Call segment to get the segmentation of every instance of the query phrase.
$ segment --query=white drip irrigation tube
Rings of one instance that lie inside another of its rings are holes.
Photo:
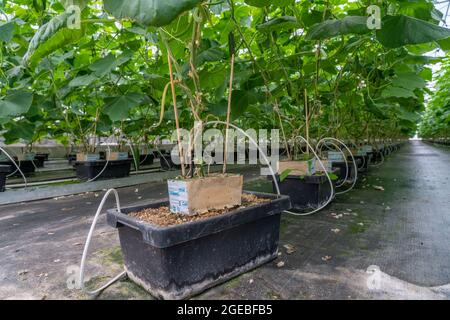
[[[306,144],[309,149],[314,155],[317,160],[318,160],[320,165],[325,173],[327,178],[330,185],[330,189],[331,191],[330,196],[326,202],[323,205],[316,209],[312,211],[304,213],[300,213],[289,211],[286,210],[285,212],[292,215],[297,216],[308,216],[318,212],[325,208],[333,199],[335,194],[334,187],[331,179],[322,161],[315,151],[309,143],[304,137],[300,136],[296,138],[301,138]]]
[[[168,160],[167,160],[165,155],[161,152],[157,146],[156,144],[155,147],[155,148],[158,153],[159,153],[160,157],[160,162],[161,164],[161,159],[165,159],[164,160],[167,165],[169,171],[171,167],[171,165]],[[161,166],[161,170],[165,171],[167,171],[163,169],[161,165],[160,168]]]
[[[135,171],[137,172],[139,171],[138,166],[137,160],[132,146],[130,142],[128,140],[128,144],[130,148],[133,158],[135,166]],[[141,164],[140,162],[139,165]]]
[[[89,248],[96,225],[100,214],[107,199],[111,193],[115,193],[114,194],[116,202],[117,211],[121,212],[120,202],[117,190],[113,189],[109,189],[104,196],[99,206],[95,215],[88,234],[85,244],[80,265],[79,281],[81,289],[90,295],[94,296],[100,293],[105,289],[117,281],[125,277],[127,272],[125,270],[106,283],[96,290],[90,291],[85,290],[84,284],[84,280],[86,260]]]
[[[346,190],[341,191],[335,193],[338,195],[346,193],[352,190],[356,184],[358,175],[358,167],[357,167],[355,159],[352,153],[346,144],[342,141],[338,139],[330,137],[328,137],[321,139],[318,143],[318,145],[322,143],[322,141],[329,140],[337,142],[345,148],[351,156],[354,168],[355,174],[352,185]],[[346,162],[347,169],[347,173],[348,173],[349,169],[348,163],[344,153],[344,159]]]
[[[25,188],[27,188],[27,180],[23,172],[21,171],[20,166],[20,161],[19,159],[19,164],[17,164],[7,151],[1,147],[0,146],[0,150],[9,158],[16,168],[16,169],[14,172],[7,176],[8,177],[9,177],[14,174],[18,171],[19,171],[23,179],[25,184]]]
[[[249,140],[258,150],[260,154],[261,155],[268,166],[274,182],[275,184],[276,190],[278,195],[281,195],[276,177],[272,167],[265,153],[259,146],[253,138],[243,130],[240,128],[230,123],[228,125],[246,136]],[[223,124],[227,125],[227,123],[222,121],[211,121],[204,124],[205,126],[210,125],[219,124]]]

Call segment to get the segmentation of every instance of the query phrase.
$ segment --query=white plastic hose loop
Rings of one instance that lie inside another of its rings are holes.
[[[378,151],[381,156],[381,162],[380,162],[376,164],[370,164],[370,166],[374,167],[378,167],[382,165],[384,162],[384,157],[383,152]]]
[[[111,150],[108,144],[107,143],[108,156],[106,158],[106,162],[103,168],[98,175],[91,179],[87,180],[87,182],[92,182],[96,180],[97,178],[101,176],[106,169],[109,163],[109,157],[111,154]],[[100,146],[102,144],[101,142]]]
[[[358,176],[358,169],[355,158],[354,157],[352,153],[346,144],[342,141],[338,139],[330,137],[327,137],[322,139],[323,140],[329,140],[334,141],[338,143],[344,147],[348,152],[352,159],[353,164],[354,168],[355,176],[353,180],[352,185],[347,190],[339,191],[341,192],[336,192],[337,195],[340,195],[348,192],[352,190],[356,184]],[[346,159],[345,155],[344,154],[344,159]],[[349,169],[348,165],[347,168],[348,169]]]
[[[253,138],[243,130],[240,128],[230,123],[228,123],[228,125],[246,136],[249,140],[258,150],[260,154],[261,155],[268,166],[274,182],[276,189],[278,195],[281,195],[278,183],[274,172],[270,162],[267,157],[265,153],[259,146]],[[222,124],[227,125],[227,123],[222,121],[212,121],[205,123],[204,126],[218,124]]]
[[[318,156],[314,149],[305,138],[301,136],[297,136],[296,138],[300,138],[305,142],[307,146],[314,155],[317,160],[318,160],[320,165],[325,173],[329,183],[331,192],[329,197],[325,204],[324,204],[318,208],[310,212],[303,213],[299,213],[288,211],[284,211],[287,213],[296,216],[308,216],[318,212],[325,208],[333,199],[335,194],[334,187],[331,179],[322,161]]]
[[[20,166],[20,161],[19,159],[19,164],[17,164],[7,151],[4,148],[0,147],[0,149],[10,160],[14,165],[16,168],[16,170],[14,172],[7,176],[8,177],[9,177],[14,174],[15,174],[18,170],[21,175],[24,181],[25,187],[26,189],[27,187],[27,180],[23,172],[21,171]]]
[[[346,167],[346,172],[345,176],[343,180],[340,184],[336,184],[336,188],[338,188],[344,185],[347,180],[349,171],[349,167],[348,162],[346,158],[345,154],[340,147],[333,142],[329,142],[330,144],[342,154]],[[324,142],[327,139],[325,138],[319,141],[316,146],[316,152],[320,151],[320,144]],[[328,150],[333,150],[326,144],[324,144],[325,146]]]
[[[84,285],[84,280],[86,260],[89,248],[96,225],[104,205],[107,199],[111,193],[114,193],[116,204],[117,211],[120,213],[121,211],[120,202],[117,190],[113,189],[109,189],[106,193],[102,199],[95,215],[88,234],[85,244],[80,265],[80,271],[79,278],[81,289],[90,295],[96,295],[118,280],[123,278],[126,274],[126,271],[124,271],[118,275],[101,287],[93,291],[86,291]]]

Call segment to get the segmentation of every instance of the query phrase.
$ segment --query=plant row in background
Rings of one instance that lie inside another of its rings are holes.
[[[427,95],[434,95],[421,127],[423,135],[448,135],[448,114],[445,70],[437,82],[437,92],[430,92],[426,83],[432,79],[431,64],[441,61],[426,54],[433,50],[450,48],[450,30],[438,26],[443,15],[433,7],[432,1],[385,1],[378,4],[381,9],[381,30],[368,30],[366,9],[370,1],[257,1],[143,0],[127,1],[109,0],[99,1],[77,0],[70,1],[19,0],[0,2],[0,129],[7,143],[23,141],[30,145],[43,138],[50,138],[76,146],[86,152],[95,152],[97,138],[115,136],[122,146],[127,142],[146,144],[170,133],[175,127],[174,100],[176,100],[180,127],[191,128],[195,120],[225,120],[230,106],[231,122],[243,128],[280,128],[284,142],[304,133],[308,123],[309,136],[315,139],[331,136],[356,142],[411,137],[416,131]],[[231,61],[230,34],[236,38],[231,101],[228,105]],[[72,3],[82,8],[79,21],[73,19],[73,13],[66,10]],[[177,94],[171,95],[169,59],[173,61],[173,83]]]

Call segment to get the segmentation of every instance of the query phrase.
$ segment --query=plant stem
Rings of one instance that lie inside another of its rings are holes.
[[[223,173],[225,174],[227,170],[227,156],[228,148],[229,128],[231,111],[232,93],[232,89],[234,77],[234,68],[235,54],[231,54],[230,71],[230,76],[229,87],[228,102],[227,115],[226,122],[225,141],[224,152],[224,156]]]
[[[307,89],[304,89],[305,108],[306,124],[305,128],[306,134],[306,140],[309,145],[309,117],[308,102]],[[307,144],[306,152],[309,157],[309,153],[310,154],[308,145]]]
[[[185,177],[185,167],[184,162],[183,147],[182,149],[179,121],[179,117],[177,107],[176,93],[175,89],[175,85],[172,66],[172,57],[169,50],[168,51],[168,63],[169,67],[170,79],[172,94],[175,120],[177,133],[177,138],[181,168],[181,172],[183,177]]]

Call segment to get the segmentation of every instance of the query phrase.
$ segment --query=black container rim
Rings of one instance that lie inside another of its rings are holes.
[[[75,162],[75,166],[103,166],[106,164],[107,160],[94,160],[92,161],[77,161]],[[111,164],[121,164],[130,163],[133,161],[130,159],[125,159],[121,160],[109,160],[108,163]]]
[[[151,207],[155,207],[168,205],[169,201],[167,198],[162,200],[154,201],[137,206],[132,206],[121,208],[121,213],[114,209],[107,210],[107,221],[109,225],[115,228],[119,228],[123,226],[127,226],[141,232],[145,242],[159,248],[164,248],[203,237],[218,232],[265,217],[280,214],[284,211],[291,208],[290,200],[289,196],[266,193],[244,191],[243,193],[249,194],[253,194],[260,197],[272,199],[272,201],[255,205],[250,207],[239,208],[230,212],[196,221],[188,222],[182,224],[163,227],[148,223],[129,216],[128,213]]]

